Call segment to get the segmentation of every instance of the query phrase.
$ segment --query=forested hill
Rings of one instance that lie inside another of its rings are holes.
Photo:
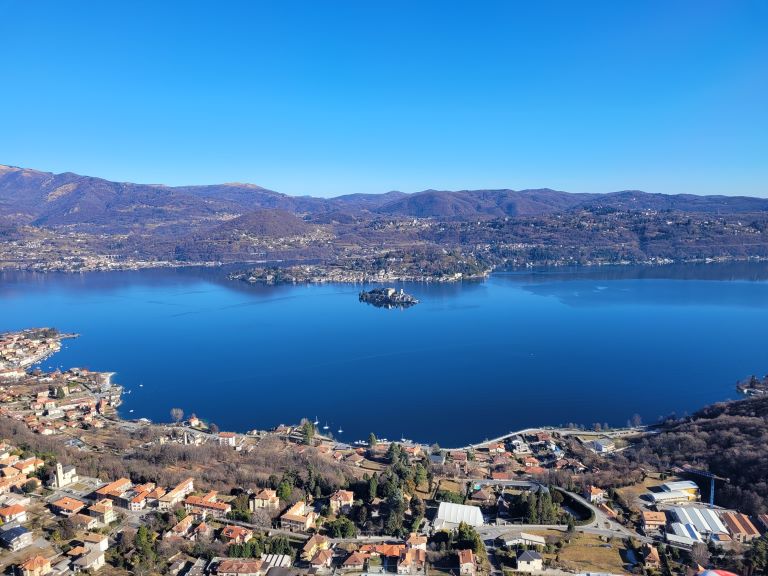
[[[717,484],[716,500],[719,505],[737,508],[751,514],[768,512],[768,395],[748,399],[711,405],[698,412],[691,417],[664,424],[660,433],[646,436],[633,450],[633,454],[639,461],[665,469],[675,466],[691,465],[729,479],[729,483]]]
[[[421,278],[455,277],[464,273],[467,262],[483,273],[502,267],[690,262],[768,258],[768,199],[762,197],[668,195],[629,190],[606,194],[564,192],[550,189],[430,190],[414,193],[354,194],[332,198],[292,196],[247,183],[176,187],[118,182],[70,173],[58,174],[0,165],[0,267],[77,271],[122,267],[199,263],[271,261],[320,262],[346,272],[365,272],[388,277]],[[442,254],[437,268],[432,254]]]

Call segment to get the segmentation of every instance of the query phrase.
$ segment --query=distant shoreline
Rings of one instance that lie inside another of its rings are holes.
[[[244,278],[231,278],[253,284],[275,285],[280,284],[323,284],[332,283],[347,284],[401,282],[428,283],[455,283],[465,281],[480,281],[499,273],[549,270],[586,270],[635,267],[654,269],[677,266],[711,266],[731,264],[751,264],[768,263],[768,257],[758,256],[747,257],[727,257],[675,260],[671,259],[661,260],[580,263],[566,262],[535,263],[523,265],[498,266],[479,273],[452,277],[448,275],[425,275],[386,273],[382,275],[355,271],[341,271],[349,277],[327,278],[319,276],[316,280],[287,281],[272,283],[257,280],[250,283]],[[232,275],[244,276],[249,270],[237,270],[237,268],[252,266],[254,270],[265,270],[271,268],[285,269],[293,266],[300,267],[323,267],[338,269],[332,264],[320,264],[315,260],[303,261],[279,259],[266,260],[236,261],[231,262],[209,261],[182,262],[178,261],[137,261],[113,262],[109,264],[76,267],[52,264],[14,263],[0,260],[0,273],[8,272],[80,274],[102,272],[123,272],[149,270],[202,268],[211,269],[233,268]]]

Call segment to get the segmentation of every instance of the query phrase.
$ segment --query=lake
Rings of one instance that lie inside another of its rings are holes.
[[[115,381],[130,390],[120,410],[124,417],[169,421],[171,408],[179,407],[227,430],[243,431],[316,418],[345,442],[366,438],[370,432],[392,439],[404,437],[454,447],[529,426],[573,423],[623,425],[637,412],[649,424],[668,414],[692,412],[710,402],[736,397],[735,382],[750,374],[768,373],[768,267],[764,264],[613,268],[500,273],[483,282],[446,285],[402,284],[422,302],[406,311],[381,309],[358,302],[359,285],[262,286],[227,280],[222,269],[175,269],[71,275],[0,272],[0,331],[45,325],[82,335],[42,365],[116,371]]]

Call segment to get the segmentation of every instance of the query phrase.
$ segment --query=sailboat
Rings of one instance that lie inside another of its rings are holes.
[[[343,432],[342,428],[340,427],[338,431],[338,434],[342,434]]]
[[[317,415],[313,424],[316,426],[319,424],[319,419],[318,421]]]
[[[327,425],[327,421],[326,423],[323,427],[324,430],[328,430],[329,428],[328,423]]]

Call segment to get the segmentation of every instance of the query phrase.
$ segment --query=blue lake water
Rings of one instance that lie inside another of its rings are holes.
[[[66,342],[64,350],[43,364],[118,372],[114,380],[131,390],[120,410],[123,416],[168,422],[170,409],[176,406],[229,430],[247,431],[316,417],[346,442],[366,438],[371,431],[388,438],[404,437],[449,446],[462,445],[531,425],[553,425],[569,423],[623,425],[636,412],[648,423],[670,413],[691,412],[710,402],[736,397],[734,382],[747,375],[768,373],[768,266],[757,264],[608,269],[497,274],[485,282],[451,285],[404,284],[422,303],[408,310],[379,309],[357,302],[359,287],[344,285],[257,287],[227,280],[221,270],[178,269],[74,275],[15,273],[0,273],[0,331],[47,325],[82,336]]]

